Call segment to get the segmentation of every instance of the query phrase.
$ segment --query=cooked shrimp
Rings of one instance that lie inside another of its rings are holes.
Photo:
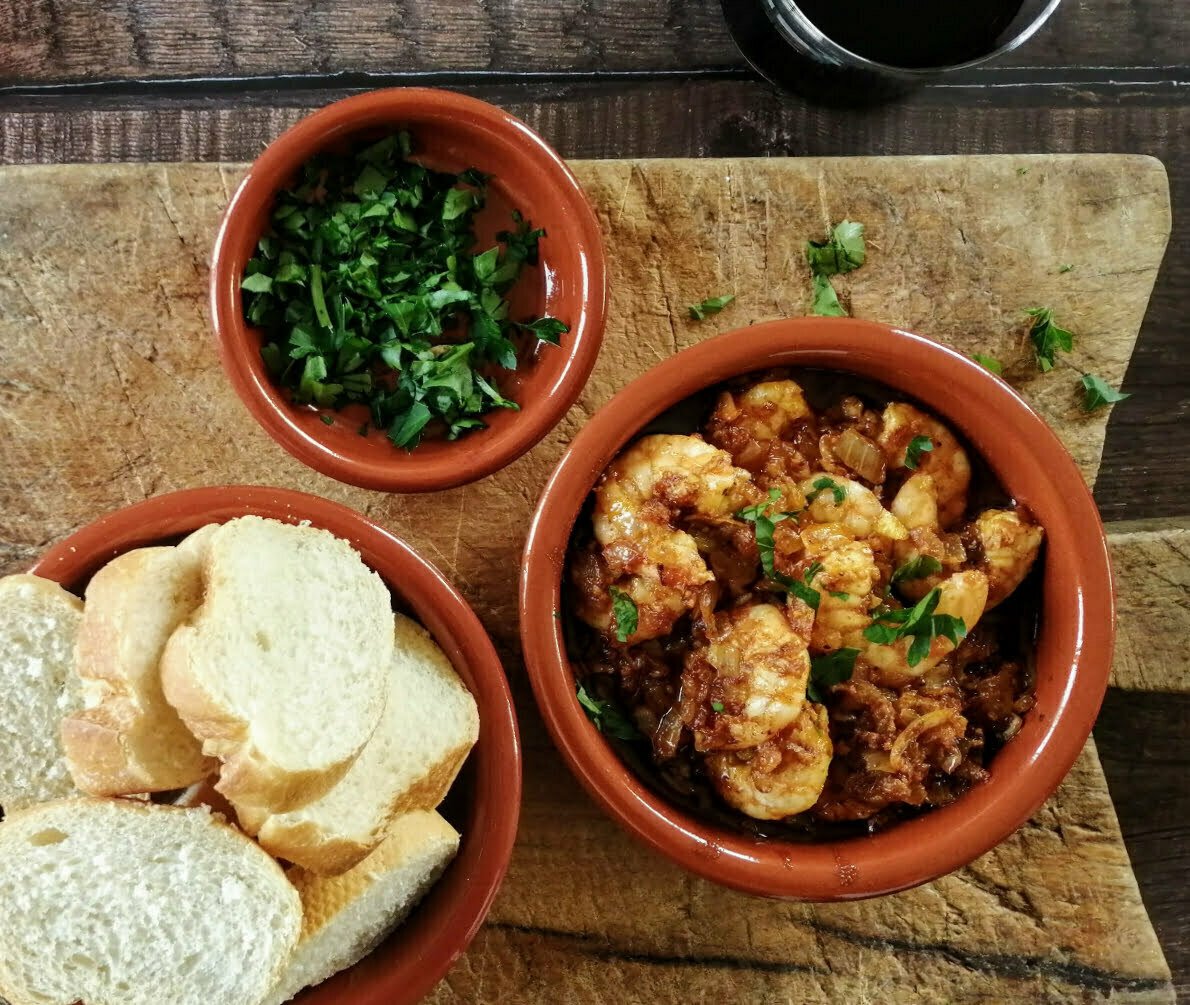
[[[1019,510],[993,510],[981,512],[973,524],[982,553],[976,564],[989,580],[987,609],[994,607],[1008,597],[1026,577],[1038,556],[1045,532]]]
[[[767,820],[783,819],[808,810],[818,800],[826,781],[833,753],[828,727],[829,719],[825,706],[808,702],[795,722],[776,737],[750,750],[709,754],[706,760],[707,772],[713,787],[728,804],[753,818]]]
[[[802,523],[827,524],[837,525],[841,532],[853,539],[863,539],[876,536],[896,541],[906,538],[909,534],[900,521],[886,510],[872,491],[855,481],[839,476],[821,472],[809,475],[800,485],[807,501],[806,509],[802,515]]]
[[[966,554],[957,535],[943,533],[940,528],[936,485],[930,474],[918,470],[905,481],[892,501],[890,511],[908,529],[908,538],[896,543],[894,553],[899,567],[921,556],[927,556],[936,560],[942,566],[939,571],[912,579],[903,579],[897,583],[897,590],[908,599],[919,600],[963,564]]]
[[[816,418],[806,401],[801,387],[791,379],[756,383],[741,393],[723,392],[707,425],[709,440],[730,453],[735,464],[751,472],[762,489],[776,488],[782,492],[782,509],[800,509],[802,501],[794,483],[810,469],[806,451],[814,451]]]
[[[940,421],[905,403],[893,402],[884,408],[882,429],[878,441],[891,468],[906,468],[906,450],[915,437],[924,436],[930,440],[933,448],[920,455],[917,470],[930,475],[934,480],[940,527],[947,530],[960,519],[966,509],[971,470],[969,459],[952,431]]]
[[[880,573],[872,549],[868,543],[849,539],[830,524],[810,527],[802,533],[805,546],[804,562],[818,562],[820,567],[811,584],[819,593],[819,605],[814,619],[809,648],[814,653],[831,652],[844,647],[863,648],[862,632],[871,622],[870,610],[875,604],[872,595],[880,579]]]
[[[705,692],[712,711],[694,729],[696,750],[735,750],[755,746],[772,738],[794,721],[802,709],[811,664],[804,639],[796,633],[780,607],[769,604],[754,604],[717,615],[714,634],[705,647],[698,647],[688,655],[682,679],[684,692],[698,687],[709,666],[713,675]]]
[[[862,654],[875,669],[878,682],[890,687],[900,687],[911,680],[922,677],[954,649],[955,645],[947,638],[940,636],[933,638],[927,655],[913,667],[908,665],[908,652],[912,639],[902,638],[891,644],[866,643]],[[988,596],[988,579],[981,571],[969,570],[953,574],[939,585],[940,594],[934,615],[950,615],[961,619],[967,632],[973,628],[985,610]]]
[[[595,489],[594,530],[609,583],[628,593],[637,607],[638,627],[629,640],[630,644],[667,634],[675,622],[697,603],[698,589],[714,579],[692,536],[674,524],[681,515],[725,518],[757,499],[749,474],[733,466],[729,455],[694,436],[650,435],[639,440],[612,461]],[[605,633],[611,625],[611,603],[604,605],[587,604],[582,613],[587,621]]]

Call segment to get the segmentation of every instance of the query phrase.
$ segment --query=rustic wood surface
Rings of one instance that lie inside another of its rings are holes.
[[[959,153],[1134,152],[1160,157],[1169,171],[1175,214],[1190,204],[1190,22],[1181,3],[1167,0],[1067,0],[1038,36],[1008,59],[943,81],[896,105],[862,111],[818,108],[775,92],[745,71],[725,32],[714,0],[560,0],[554,4],[503,0],[273,0],[269,3],[222,0],[0,0],[0,162],[144,160],[244,160],[304,112],[357,88],[421,82],[467,90],[525,117],[566,157],[724,156]],[[1189,525],[1190,371],[1184,360],[1190,337],[1190,236],[1177,225],[1123,386],[1134,397],[1112,411],[1096,497],[1105,518],[1128,533],[1157,534]],[[1097,743],[1142,892],[1183,996],[1190,1000],[1190,785],[1190,695],[1111,690],[1096,726]],[[1112,540],[1117,562],[1135,570],[1121,584],[1122,606],[1138,604],[1146,619],[1125,618],[1122,646],[1167,647],[1148,665],[1168,667],[1175,682],[1185,679],[1184,620],[1190,602],[1172,569],[1186,569],[1157,539],[1131,537],[1122,559],[1119,540]],[[574,939],[594,959],[609,949],[596,930]],[[642,955],[633,958],[658,970],[676,970],[674,960]],[[915,989],[890,984],[883,1000],[912,1000]],[[1049,995],[1025,992],[1016,1000],[1047,1000]],[[1175,561],[1146,574],[1146,562]]]
[[[1007,373],[1059,430],[1089,479],[1096,473],[1107,414],[1082,415],[1069,367],[1042,378],[1029,365],[1018,312],[1022,303],[1053,302],[1083,337],[1072,364],[1120,379],[1159,264],[1169,226],[1164,171],[1151,159],[1042,157],[575,163],[612,249],[612,319],[599,365],[575,409],[542,445],[504,471],[476,485],[429,497],[389,496],[343,486],[306,470],[267,438],[235,398],[219,369],[205,314],[206,263],[214,228],[241,168],[213,165],[11,168],[0,170],[0,343],[6,356],[0,396],[5,432],[0,448],[0,571],[11,571],[97,513],[170,489],[232,480],[290,486],[337,498],[396,529],[459,583],[506,654],[527,741],[524,823],[509,879],[481,938],[435,993],[434,1001],[883,1001],[891,979],[931,1001],[1172,1001],[1168,971],[1139,895],[1093,744],[1055,798],[1019,834],[967,869],[918,891],[857,905],[809,908],[752,900],[691,877],[632,844],[579,790],[552,750],[515,656],[515,560],[538,489],[579,424],[624,382],[678,349],[730,327],[805,310],[809,287],[800,259],[804,240],[846,214],[867,223],[869,262],[838,285],[856,316],[878,316],[925,332],[959,348],[989,350],[1012,364]],[[1144,569],[1183,545],[1176,533],[1127,527],[1114,543],[1124,594],[1139,608],[1156,599]],[[1184,681],[1138,637],[1123,634],[1117,685],[1177,689]],[[739,301],[707,323],[685,321],[683,305],[724,289],[736,291]],[[1074,236],[1058,221],[1075,221],[1087,268],[1060,275]],[[950,291],[980,289],[978,301]]]

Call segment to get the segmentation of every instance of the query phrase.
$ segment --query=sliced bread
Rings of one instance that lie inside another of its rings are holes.
[[[210,533],[203,546],[204,602],[169,640],[160,663],[164,694],[209,755],[222,761],[218,789],[237,807],[265,813],[287,812],[320,797],[342,778],[376,727],[385,704],[392,651],[391,602],[386,586],[348,544],[323,530],[250,516],[234,519]]]
[[[390,819],[404,811],[433,809],[442,801],[478,736],[479,722],[475,700],[458,676],[448,658],[419,624],[402,615],[394,615],[396,644],[390,670],[389,701],[375,733],[343,779],[319,799],[289,813],[257,818],[250,811],[241,814],[240,822],[271,853],[319,874],[332,875],[345,871],[366,857],[382,841]]]
[[[92,578],[86,589],[86,604],[76,646],[76,670],[82,681],[87,708],[62,720],[62,740],[71,773],[79,789],[98,796],[176,790],[206,777],[216,768],[162,693],[159,665],[164,647],[178,625],[200,605],[203,593],[201,557],[191,548],[154,547],[130,551],[109,562]]]
[[[82,692],[74,672],[74,648],[84,604],[52,581],[29,575],[15,575],[0,579],[0,807],[8,813],[39,802],[75,794],[76,790],[67,767],[59,735],[61,717],[83,707]]]
[[[0,824],[0,993],[14,1005],[161,1005],[254,1005],[274,985],[288,962],[302,926],[301,900],[276,863],[249,839],[204,811],[118,800],[72,799],[48,803],[17,813]]]
[[[317,984],[356,963],[374,949],[410,912],[437,880],[458,851],[460,835],[436,812],[413,812],[397,819],[385,840],[367,859],[345,874],[331,878],[317,876],[295,867],[287,875],[300,894],[303,911],[302,933],[298,945],[281,979],[261,1005],[282,1005],[306,987]]]

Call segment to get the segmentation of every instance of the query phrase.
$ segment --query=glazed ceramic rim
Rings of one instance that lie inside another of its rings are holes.
[[[488,103],[454,92],[428,88],[391,88],[342,99],[316,111],[285,131],[254,161],[229,202],[218,231],[211,260],[210,305],[223,368],[241,400],[270,436],[292,455],[317,471],[347,483],[381,491],[422,492],[453,488],[482,478],[509,464],[541,440],[567,412],[585,385],[599,352],[607,311],[606,262],[598,220],[576,177],[556,152],[524,122]],[[364,129],[380,125],[421,124],[434,120],[464,121],[494,145],[511,151],[538,170],[548,183],[540,198],[558,201],[570,225],[565,233],[550,236],[570,238],[580,255],[579,275],[570,277],[579,289],[580,310],[558,351],[566,354],[564,366],[549,386],[534,389],[535,398],[504,429],[476,430],[439,457],[393,449],[392,462],[368,459],[319,439],[293,419],[296,408],[270,379],[259,356],[259,341],[242,316],[240,280],[259,235],[249,227],[250,239],[236,240],[237,219],[253,215],[310,156]]]
[[[401,539],[355,511],[320,497],[284,489],[233,485],[177,491],[128,506],[84,526],[48,550],[30,571],[77,590],[107,561],[132,548],[149,546],[192,531],[207,523],[253,514],[295,523],[306,520],[350,542],[422,622],[472,688],[481,711],[480,738],[470,756],[475,774],[473,794],[466,806],[468,824],[458,856],[422,904],[409,930],[399,930],[387,956],[383,947],[340,976],[300,996],[299,1002],[333,1001],[350,979],[352,1001],[362,1005],[411,1005],[421,999],[463,953],[483,923],[507,871],[516,834],[521,800],[521,752],[514,706],[502,665],[484,628],[470,607],[443,575]],[[376,977],[363,977],[357,970],[374,970]]]
[[[772,321],[731,332],[680,352],[631,383],[593,416],[570,446],[545,487],[528,533],[520,587],[521,639],[532,688],[550,733],[574,774],[598,803],[634,836],[678,864],[715,882],[753,894],[803,900],[846,900],[891,893],[925,883],[965,865],[1016,831],[1058,787],[1085,745],[1106,689],[1114,637],[1113,585],[1106,541],[1094,501],[1072,458],[1045,422],[1008,385],[965,357],[918,334],[858,319],[804,319]],[[909,394],[961,431],[1009,492],[1037,513],[1047,532],[1040,636],[1036,655],[1038,706],[1026,716],[1020,733],[993,759],[990,779],[955,802],[870,836],[809,844],[753,839],[693,817],[644,786],[591,723],[577,702],[560,619],[562,564],[575,520],[594,483],[613,456],[653,418],[693,394],[733,377],[778,366],[816,367],[857,373]]]

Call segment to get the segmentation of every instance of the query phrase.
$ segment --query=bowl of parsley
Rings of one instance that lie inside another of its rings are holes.
[[[280,445],[312,468],[344,482],[383,491],[416,492],[452,488],[489,475],[531,448],[560,420],[581,391],[598,354],[606,312],[606,266],[597,219],[571,170],[530,127],[494,106],[460,94],[430,89],[392,89],[350,97],[317,111],[282,134],[253,163],[228,204],[214,247],[210,290],[213,320],[225,372],[251,413]]]

